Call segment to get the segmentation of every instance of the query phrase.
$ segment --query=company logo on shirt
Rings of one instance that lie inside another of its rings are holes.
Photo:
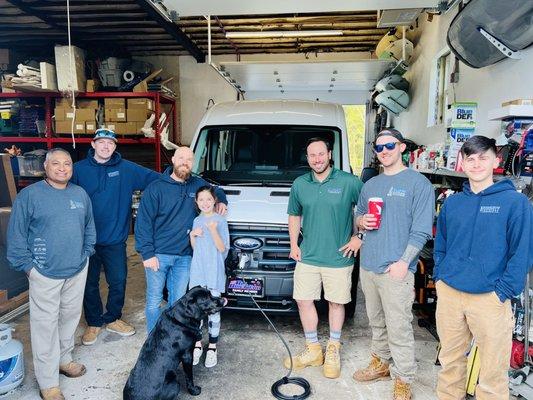
[[[108,176],[111,177],[119,176],[120,172],[117,170],[118,171],[113,171],[108,173]]]
[[[342,188],[329,188],[327,189],[328,193],[335,194],[342,194]]]
[[[391,187],[388,193],[387,194],[388,197],[406,197],[407,191],[408,190]]]
[[[488,213],[495,214],[499,213],[500,207],[501,206],[480,206],[480,213]]]
[[[194,198],[195,198],[195,194],[196,195],[194,192],[190,192],[189,195],[189,197]]]
[[[70,200],[70,209],[84,209],[84,204],[81,202],[76,201],[72,200]]]

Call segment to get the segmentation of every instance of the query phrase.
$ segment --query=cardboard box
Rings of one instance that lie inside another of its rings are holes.
[[[502,103],[502,107],[503,107],[511,105],[533,105],[533,99],[516,99],[514,100]]]
[[[106,108],[105,111],[104,118],[106,122],[126,122],[126,110],[123,108]]]
[[[55,133],[66,133],[70,134],[71,133],[72,125],[71,121],[56,121],[55,126]],[[76,134],[85,133],[85,122],[83,121],[76,121],[74,124],[74,133]]]
[[[129,98],[131,99],[127,99],[127,108],[130,109],[144,109],[152,111],[154,111],[154,104],[152,100],[151,99],[143,98]]]
[[[130,122],[144,122],[149,117],[152,112],[150,110],[144,109],[127,109],[127,121]]]
[[[55,60],[58,90],[61,91],[72,91],[85,92],[86,77],[85,76],[85,54],[83,50],[75,46],[70,46],[70,52],[69,50],[69,46],[60,46],[58,45],[54,47],[55,53]],[[70,55],[72,55],[72,63],[71,60]]]
[[[110,130],[111,130],[116,133],[117,125],[119,123],[110,123],[106,122],[105,126],[103,128]]]
[[[77,108],[74,115],[74,110],[71,108],[56,107],[54,111],[55,120],[61,122],[65,121],[69,121],[73,119],[75,114],[75,119],[77,122],[94,121],[95,119],[95,109],[85,109]]]
[[[93,79],[89,79],[86,83],[86,92],[97,92],[100,87],[100,81]]]
[[[126,107],[126,103],[125,98],[105,98],[104,101],[104,105],[106,109],[119,108],[125,109]]]
[[[78,99],[75,104],[77,108],[82,109],[98,109],[99,105],[98,100],[82,99]],[[67,98],[57,98],[55,101],[55,108],[68,108],[70,109],[72,104],[72,100]]]
[[[133,92],[148,92],[148,82],[152,80],[159,75],[162,71],[162,69],[159,69],[153,72],[142,81],[133,88]]]
[[[94,134],[97,128],[97,126],[96,121],[86,121],[85,124],[85,132],[88,134]]]
[[[61,97],[55,99],[55,107],[70,108],[72,104],[72,100],[68,98]]]
[[[99,108],[99,105],[98,100],[80,99],[77,103],[77,107],[81,109],[93,109],[95,110]]]
[[[124,134],[131,135],[136,135],[137,133],[137,122],[126,122],[124,127],[125,131]]]
[[[141,130],[144,126],[144,122],[136,122],[136,131],[137,133],[142,135],[142,131]]]

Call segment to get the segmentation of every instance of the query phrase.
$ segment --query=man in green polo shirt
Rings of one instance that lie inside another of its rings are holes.
[[[344,305],[351,301],[351,275],[354,263],[354,257],[361,245],[361,238],[353,234],[353,223],[354,211],[363,183],[355,176],[331,166],[331,151],[327,142],[321,138],[311,138],[307,145],[307,159],[312,171],[296,179],[291,189],[288,208],[290,243],[291,248],[290,255],[297,263],[294,275],[294,287],[293,296],[297,303],[306,341],[306,346],[303,352],[293,357],[293,369],[297,370],[310,366],[319,366],[324,364],[323,371],[325,377],[334,378],[340,377],[340,338],[345,314]],[[325,358],[317,336],[318,317],[314,301],[320,299],[322,287],[329,306],[330,337],[326,349]],[[298,243],[300,227],[303,231],[303,240],[299,248]],[[284,360],[285,368],[290,368],[290,358]]]

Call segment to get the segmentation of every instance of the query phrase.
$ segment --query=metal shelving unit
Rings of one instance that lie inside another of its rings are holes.
[[[177,112],[175,98],[159,92],[95,92],[93,93],[78,93],[75,98],[84,99],[123,98],[148,98],[153,100],[154,104],[155,122],[155,138],[150,138],[142,137],[120,138],[120,145],[150,145],[154,146],[156,170],[161,173],[162,164],[161,154],[168,158],[161,148],[161,132],[163,128],[159,123],[159,119],[162,109],[162,104],[170,106],[169,115],[171,126],[169,138],[172,142],[176,143]],[[55,137],[53,131],[53,123],[52,119],[53,111],[53,107],[52,100],[63,96],[59,92],[43,93],[35,93],[17,92],[15,93],[0,93],[0,99],[26,98],[39,99],[44,99],[45,105],[45,137],[23,136],[0,136],[0,143],[45,143],[48,150],[56,144],[72,143],[72,138],[68,137]],[[77,143],[90,143],[92,140],[92,135],[85,137],[78,137],[75,139]]]

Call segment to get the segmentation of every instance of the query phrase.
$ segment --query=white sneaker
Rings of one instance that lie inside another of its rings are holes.
[[[211,368],[217,365],[217,350],[215,349],[208,348],[206,352],[205,363],[205,367],[210,368]]]
[[[193,353],[193,365],[197,365],[198,364],[203,353],[203,348],[201,347],[195,347]]]

